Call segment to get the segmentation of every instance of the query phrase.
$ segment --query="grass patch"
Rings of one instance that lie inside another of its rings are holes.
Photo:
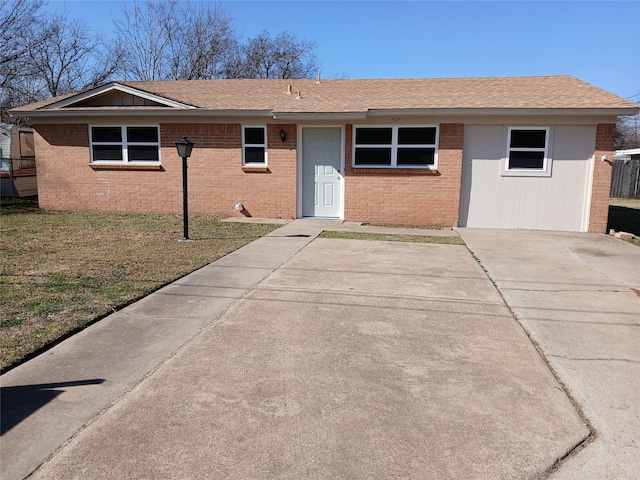
[[[0,369],[4,371],[66,336],[173,281],[229,253],[275,229],[278,225],[226,222],[221,222],[219,217],[208,215],[190,215],[190,236],[193,242],[178,242],[182,235],[182,215],[152,215],[113,213],[45,211],[25,203],[3,204],[0,219],[2,250],[0,273]]]
[[[382,241],[409,242],[414,243],[433,243],[438,244],[465,245],[460,237],[456,236],[429,236],[402,234],[390,234],[332,231],[324,231],[319,238],[348,239]]]
[[[640,200],[636,199],[630,199],[610,198],[609,215],[609,221],[608,230],[613,229],[617,231],[622,231],[634,234],[636,237],[640,237]],[[636,245],[640,246],[640,238],[635,238],[629,241]]]

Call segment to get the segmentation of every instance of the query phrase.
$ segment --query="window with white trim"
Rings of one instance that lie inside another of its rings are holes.
[[[267,162],[267,130],[265,126],[244,126],[242,132],[242,141],[243,165],[253,165],[266,166]]]
[[[160,162],[160,149],[159,128],[155,126],[91,126],[90,131],[91,163],[109,162],[120,163],[140,163],[147,164]]]
[[[549,127],[508,127],[508,133],[507,156],[505,170],[512,172],[547,172],[549,165],[548,145],[549,145]]]
[[[421,168],[434,169],[437,164],[437,126],[354,126],[353,161],[353,167],[380,168]]]

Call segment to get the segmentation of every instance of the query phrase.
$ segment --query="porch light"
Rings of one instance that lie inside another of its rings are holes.
[[[286,132],[283,130],[282,129],[279,133],[281,140],[284,143],[286,139]]]
[[[188,228],[188,205],[187,182],[187,158],[190,157],[194,144],[194,143],[188,140],[186,136],[175,142],[178,154],[182,159],[182,170],[183,192],[183,236],[182,241],[189,241]]]

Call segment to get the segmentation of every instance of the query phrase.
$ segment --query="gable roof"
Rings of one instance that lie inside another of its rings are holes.
[[[167,110],[174,115],[179,112],[228,114],[255,113],[280,118],[294,117],[306,114],[339,114],[353,116],[400,111],[422,113],[440,113],[458,111],[485,113],[511,111],[544,112],[594,112],[621,115],[638,113],[638,105],[570,76],[541,76],[534,77],[350,80],[216,80],[115,82],[105,86],[43,101],[12,110],[11,114],[23,116],[55,116],[57,112],[66,114],[96,111]],[[96,98],[114,89],[154,100],[150,105],[104,106],[85,106],[87,98]]]

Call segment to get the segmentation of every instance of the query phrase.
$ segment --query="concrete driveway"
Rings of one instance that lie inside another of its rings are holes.
[[[553,479],[635,479],[640,477],[640,248],[606,235],[549,232],[461,229],[459,233],[484,266],[516,316],[540,347],[559,377],[582,408],[595,431],[595,440],[565,462],[555,475]]]
[[[535,478],[545,474],[558,460],[588,436],[590,432],[487,276],[464,246],[346,240],[314,239],[244,295],[134,387],[86,425],[32,476],[36,478],[223,478],[227,479],[386,478]],[[205,268],[184,280],[204,299],[212,278]],[[146,302],[160,317],[162,309]],[[293,237],[307,236],[302,227]]]

